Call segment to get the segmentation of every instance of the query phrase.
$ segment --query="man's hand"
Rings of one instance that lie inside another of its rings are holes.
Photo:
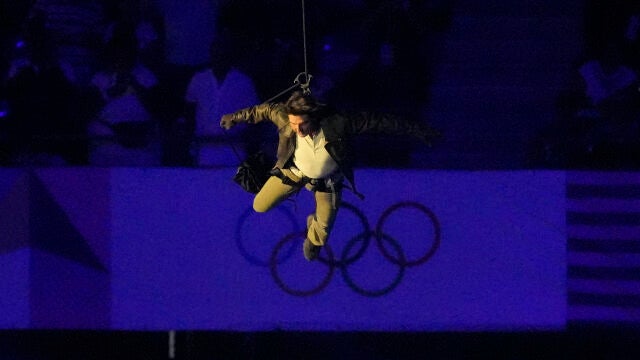
[[[232,119],[233,119],[233,115],[231,114],[226,114],[221,117],[220,126],[226,130],[228,130],[233,126],[236,124]]]

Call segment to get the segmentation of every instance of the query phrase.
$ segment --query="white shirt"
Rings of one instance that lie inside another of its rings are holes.
[[[620,65],[613,72],[605,72],[600,63],[594,60],[588,62],[578,69],[586,84],[586,94],[591,100],[596,105],[602,101],[612,96],[618,91],[630,86],[637,81],[637,75],[633,70],[625,66]]]
[[[191,80],[186,91],[185,101],[196,104],[195,122],[196,126],[195,132],[196,136],[208,136],[222,134],[223,130],[219,124],[221,116],[249,106],[258,103],[258,97],[256,89],[252,80],[248,76],[236,69],[231,69],[224,79],[220,80],[216,78],[211,69],[207,69],[194,75]]]
[[[312,138],[308,135],[304,137],[296,137],[296,147],[293,159],[295,166],[300,173],[294,168],[291,170],[298,176],[304,175],[310,178],[325,178],[335,172],[338,167],[337,163],[331,157],[325,148],[326,142],[322,129]]]
[[[190,81],[185,96],[185,101],[196,105],[195,117],[195,137],[222,135],[226,132],[219,125],[222,115],[253,105],[259,102],[257,91],[251,78],[237,69],[231,69],[226,75],[224,79],[218,79],[210,68],[195,74]],[[224,166],[237,165],[236,157],[230,152],[232,148],[227,144],[203,143],[198,145],[195,156],[199,166]],[[242,127],[238,126],[229,131],[228,135],[236,136],[242,131]]]
[[[117,82],[115,73],[101,71],[94,75],[91,82],[100,92],[106,103],[100,114],[101,120],[113,124],[120,122],[147,121],[151,120],[150,114],[132,87],[128,89],[124,93],[114,97],[110,96],[108,90]],[[131,71],[130,75],[134,77],[136,82],[141,86],[147,89],[154,87],[158,84],[158,80],[154,73],[142,65],[138,63]]]

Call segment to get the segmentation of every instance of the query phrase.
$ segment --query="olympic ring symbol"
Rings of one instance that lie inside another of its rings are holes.
[[[383,234],[382,229],[388,217],[396,210],[404,207],[417,209],[426,215],[434,225],[434,242],[428,251],[420,258],[410,261],[405,261],[403,257],[399,259],[394,257],[388,252],[384,246],[380,236],[376,237],[378,248],[389,261],[398,265],[411,267],[423,264],[432,257],[439,247],[441,232],[440,226],[437,218],[431,210],[421,204],[412,202],[407,202],[403,203],[399,203],[387,209],[382,215],[377,225],[376,230],[377,235]]]
[[[276,231],[271,224],[274,221],[282,222],[283,218],[288,220],[295,232],[299,230],[299,226],[293,213],[286,207],[278,206],[270,212],[265,214],[258,214],[250,207],[241,215],[235,231],[236,244],[241,255],[249,262],[254,265],[270,267],[270,249],[264,249],[259,245],[265,245],[265,240],[271,239],[269,231]],[[285,261],[293,255],[296,243],[292,243],[290,247],[283,252],[278,260],[278,263]],[[253,254],[249,252],[247,248],[253,248]],[[258,239],[251,238],[258,235]],[[274,233],[273,236],[279,236]]]
[[[356,292],[364,296],[375,297],[386,295],[395,289],[400,283],[407,268],[424,264],[434,255],[440,245],[441,230],[439,222],[435,214],[428,207],[416,202],[409,201],[397,203],[385,210],[381,216],[374,231],[370,230],[367,219],[361,211],[354,206],[346,202],[342,204],[341,209],[346,209],[355,214],[364,227],[364,231],[350,239],[344,247],[338,260],[335,258],[333,250],[328,244],[323,247],[323,256],[319,256],[318,263],[327,266],[327,273],[316,286],[300,289],[287,284],[279,267],[281,267],[283,262],[280,253],[287,243],[293,243],[305,237],[304,232],[294,232],[285,236],[277,243],[272,252],[269,263],[270,271],[277,285],[285,292],[294,296],[309,296],[318,294],[330,283],[336,268],[339,269],[346,284]],[[416,210],[426,216],[433,228],[433,238],[425,254],[414,260],[408,259],[398,241],[382,230],[392,214],[401,210]],[[378,289],[366,289],[356,283],[350,274],[348,268],[362,257],[365,253],[372,237],[376,239],[377,247],[385,259],[399,268],[390,284]],[[357,243],[362,243],[354,255],[350,255]],[[388,248],[393,248],[394,255]],[[334,237],[332,243],[337,242]]]

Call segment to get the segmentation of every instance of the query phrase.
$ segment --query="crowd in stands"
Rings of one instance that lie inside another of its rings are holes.
[[[0,166],[190,166],[203,167],[236,165],[247,153],[275,146],[275,132],[259,127],[224,133],[218,124],[222,114],[261,102],[289,87],[297,74],[305,70],[307,56],[314,95],[337,106],[407,111],[406,94],[426,98],[429,78],[425,42],[431,32],[444,26],[447,8],[442,1],[332,0],[307,4],[306,15],[308,52],[303,52],[302,10],[299,3],[281,0],[242,2],[227,0],[34,0],[3,4],[0,74]]]
[[[2,2],[0,13],[0,166],[185,166],[204,167],[237,165],[248,153],[275,148],[273,131],[261,126],[225,132],[217,125],[222,114],[269,99],[289,87],[306,65],[313,77],[310,85],[315,96],[338,107],[387,111],[413,116],[428,101],[430,78],[429,39],[448,26],[451,8],[446,1],[334,0],[306,4],[306,30],[303,34],[300,3],[282,0],[247,2],[227,0],[34,0],[21,2]],[[534,140],[531,168],[638,169],[640,163],[640,2],[591,0],[585,2],[584,52],[575,64],[567,89],[558,96],[556,121]],[[364,139],[371,145],[361,158],[375,166],[385,165],[375,138]],[[398,142],[396,153],[408,155],[411,146]],[[303,35],[309,47],[304,53]]]
[[[569,85],[557,98],[557,119],[540,137],[534,166],[552,168],[627,170],[640,169],[640,1],[615,1],[591,0],[586,2],[584,29],[584,47],[582,56],[575,64]]]

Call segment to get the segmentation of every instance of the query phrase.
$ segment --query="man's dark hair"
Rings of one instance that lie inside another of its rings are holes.
[[[311,115],[319,112],[325,108],[324,104],[318,102],[315,98],[308,94],[305,94],[301,91],[295,91],[289,98],[285,103],[285,109],[288,114],[297,115]]]

